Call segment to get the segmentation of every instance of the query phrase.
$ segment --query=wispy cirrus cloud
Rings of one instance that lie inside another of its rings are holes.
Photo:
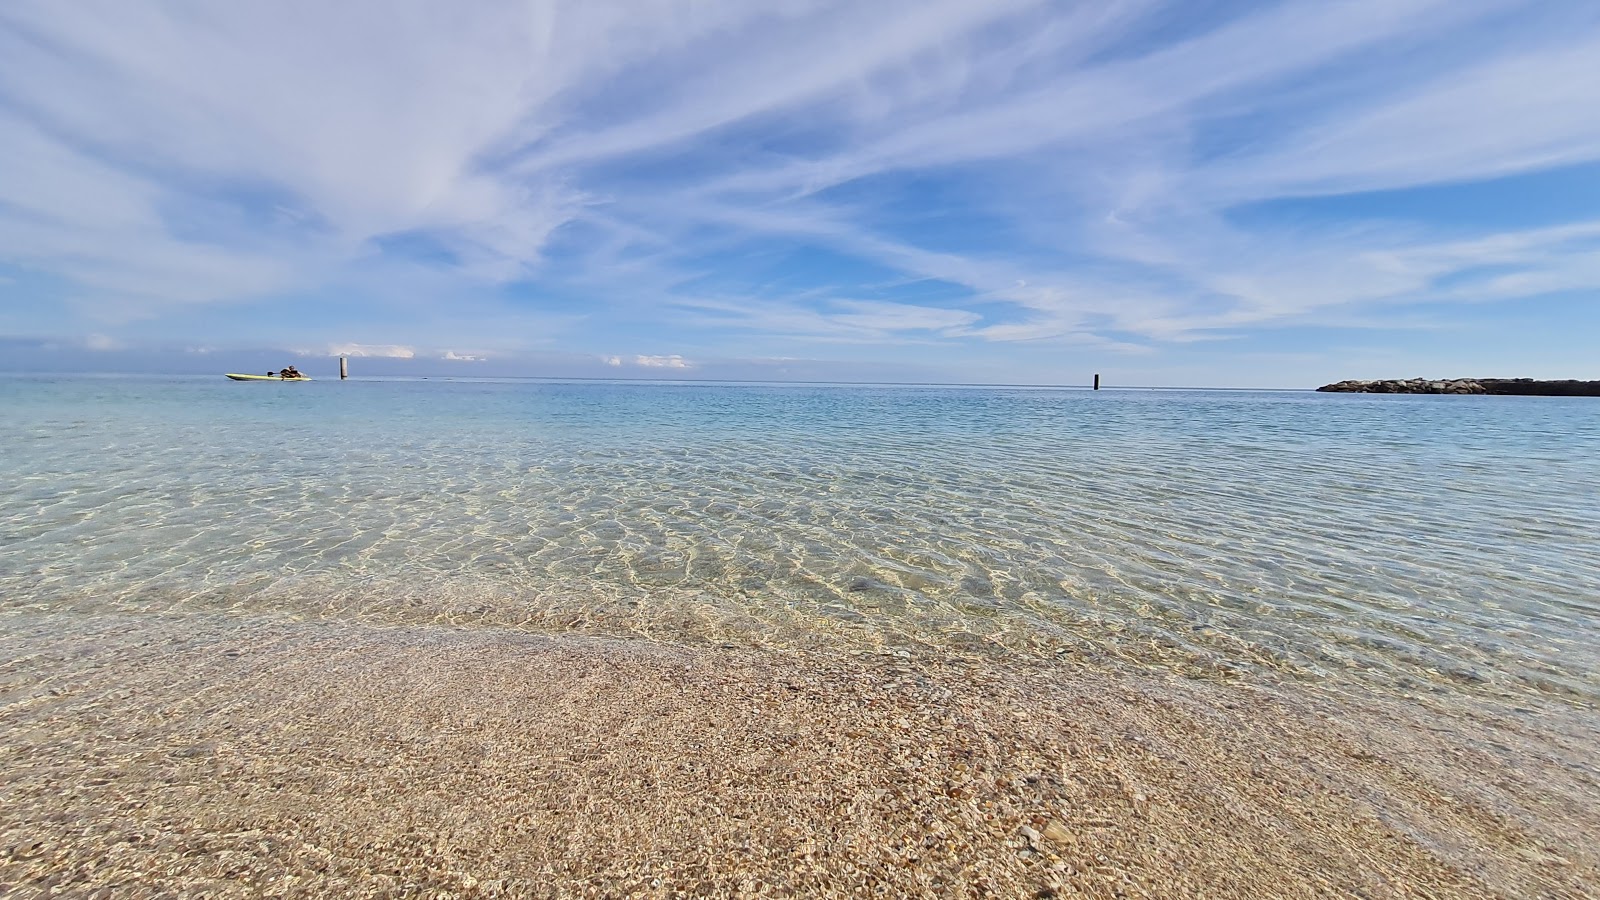
[[[999,346],[1055,345],[1086,354],[1151,354],[1290,327],[1381,328],[1427,305],[1456,309],[1557,295],[1594,286],[1600,199],[1463,219],[1447,191],[1569,169],[1577,186],[1599,160],[1599,11],[1532,0],[1299,0],[1223,9],[1159,0],[1090,4],[792,0],[775,6],[722,0],[435,3],[58,4],[23,0],[0,10],[0,289],[10,301],[0,324],[21,332],[102,333],[123,341],[168,328],[211,345],[272,329],[332,348],[362,334],[368,348],[482,347],[455,359],[554,346],[610,368],[680,369],[693,364],[650,347],[741,347],[753,356],[783,358],[824,345],[864,360],[878,350],[955,364]],[[1428,185],[1446,195],[1401,196]],[[455,351],[410,351],[445,361]]]

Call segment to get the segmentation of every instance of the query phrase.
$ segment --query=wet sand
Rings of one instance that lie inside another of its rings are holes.
[[[636,896],[1539,897],[1585,897],[1600,893],[1600,779],[1592,714],[1551,704],[1521,710],[1493,702],[1344,698],[1298,686],[1211,682],[957,657],[695,646],[595,637],[542,637],[497,630],[298,623],[257,618],[8,614],[0,631],[0,894],[8,896]]]

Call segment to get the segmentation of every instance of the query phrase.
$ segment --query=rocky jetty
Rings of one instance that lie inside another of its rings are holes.
[[[1495,378],[1472,378],[1434,379],[1415,378],[1404,380],[1348,380],[1322,386],[1316,389],[1321,392],[1413,394],[1476,394],[1499,395],[1577,396],[1600,396],[1600,381],[1559,380],[1541,381],[1528,378],[1507,379]]]

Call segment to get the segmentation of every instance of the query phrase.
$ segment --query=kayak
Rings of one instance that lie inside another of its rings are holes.
[[[297,381],[311,381],[311,378],[304,376],[286,378],[279,376],[256,375],[227,373],[225,377],[237,381],[288,381],[292,382]]]

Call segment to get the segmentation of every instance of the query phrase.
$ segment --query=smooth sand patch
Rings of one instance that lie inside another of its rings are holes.
[[[1411,897],[1583,897],[1600,890],[1600,798],[1591,723],[1581,713],[1337,700],[1293,689],[1023,667],[967,659],[769,651],[443,628],[303,624],[217,617],[131,617],[28,613],[8,616],[0,640],[0,893],[9,896],[770,896]]]

